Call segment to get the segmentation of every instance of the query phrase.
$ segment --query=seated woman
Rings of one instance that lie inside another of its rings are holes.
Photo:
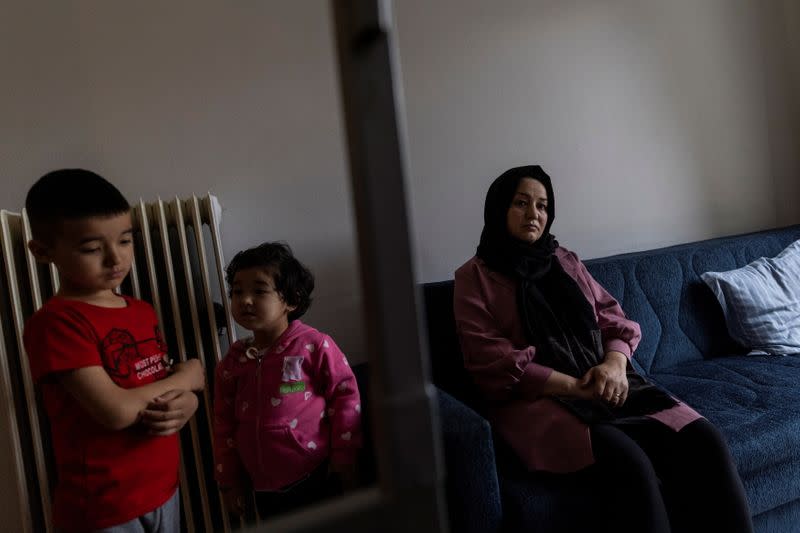
[[[618,303],[592,277],[575,254],[560,246],[549,231],[554,219],[554,197],[550,178],[538,165],[510,169],[493,182],[486,196],[483,229],[476,255],[455,272],[454,312],[465,364],[486,401],[487,414],[495,429],[530,470],[557,473],[560,479],[592,483],[592,506],[605,516],[594,516],[595,523],[607,523],[617,533],[624,531],[646,532],[699,531],[752,532],[752,523],[743,487],[725,442],[718,430],[698,413],[634,372],[629,360],[641,337],[638,324],[626,318]],[[592,510],[576,506],[576,511],[588,513]]]

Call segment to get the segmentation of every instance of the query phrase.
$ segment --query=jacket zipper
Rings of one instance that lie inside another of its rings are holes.
[[[259,477],[261,477],[263,472],[263,467],[261,439],[261,424],[262,416],[261,412],[262,408],[261,377],[261,367],[263,356],[263,354],[257,356],[257,415],[255,423],[256,425],[256,440],[258,463]]]

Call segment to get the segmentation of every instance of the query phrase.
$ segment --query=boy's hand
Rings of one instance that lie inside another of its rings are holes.
[[[183,362],[179,363],[173,366],[173,372],[176,374],[183,374],[187,380],[187,389],[193,391],[200,391],[204,389],[206,384],[205,371],[199,359],[193,358]]]
[[[223,502],[226,510],[230,513],[241,516],[245,513],[246,505],[247,492],[244,487],[238,485],[230,487],[222,488],[221,490],[223,498]]]
[[[192,391],[172,390],[152,400],[148,405],[146,410],[142,411],[140,419],[141,423],[147,430],[150,435],[163,436],[170,435],[181,430],[196,411],[199,403],[197,396]]]

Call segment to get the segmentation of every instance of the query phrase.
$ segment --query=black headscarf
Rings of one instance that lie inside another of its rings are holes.
[[[477,254],[492,269],[512,277],[519,271],[521,276],[525,278],[532,277],[537,278],[549,271],[553,258],[553,254],[558,244],[549,231],[555,216],[555,204],[553,190],[549,176],[537,165],[515,167],[501,174],[491,185],[487,193],[484,211],[484,225]],[[520,182],[524,178],[533,178],[543,185],[547,194],[547,209],[548,219],[538,240],[531,244],[519,240],[510,235],[507,226],[507,214]]]
[[[515,280],[517,284],[517,308],[528,342],[536,348],[536,361],[558,371],[580,379],[593,367],[601,363],[605,357],[601,334],[594,310],[577,284],[564,270],[554,254],[559,244],[549,231],[555,217],[555,200],[550,178],[538,164],[513,168],[500,175],[491,185],[487,194],[484,212],[484,225],[477,254],[489,268]],[[565,397],[557,398],[585,421],[617,421],[622,422],[674,406],[677,402],[663,391],[645,381],[628,363],[627,368],[629,391],[627,400],[623,406],[616,408],[597,402]],[[510,235],[507,225],[508,211],[520,182],[523,178],[531,178],[543,184],[547,194],[547,221],[539,238],[532,243],[522,241]]]

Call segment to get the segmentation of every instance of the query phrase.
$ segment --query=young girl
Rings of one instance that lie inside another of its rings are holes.
[[[246,490],[254,489],[258,511],[262,518],[310,503],[332,493],[337,480],[329,472],[351,478],[360,444],[360,400],[356,381],[346,358],[330,337],[298,320],[309,308],[314,282],[312,274],[295,258],[287,244],[266,243],[236,254],[226,270],[226,279],[230,288],[233,316],[237,323],[252,332],[254,336],[236,342],[215,370],[215,477],[221,488],[228,511],[243,514]]]

